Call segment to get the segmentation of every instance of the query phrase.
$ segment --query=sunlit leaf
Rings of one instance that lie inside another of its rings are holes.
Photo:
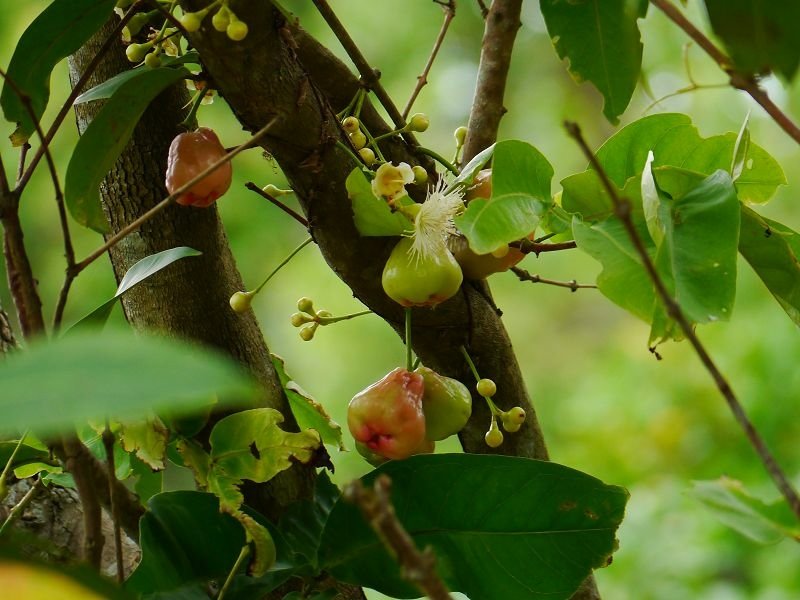
[[[164,459],[167,443],[169,439],[170,432],[158,418],[122,423],[120,437],[123,448],[128,452],[135,452],[137,457],[154,470],[160,470],[164,468]]]
[[[405,215],[397,211],[393,212],[386,202],[376,197],[372,190],[371,184],[361,169],[355,168],[347,178],[346,185],[348,196],[351,202],[356,227],[362,236],[397,236],[412,230],[412,223]]]
[[[476,155],[465,165],[454,179],[448,186],[444,192],[453,191],[457,186],[462,185],[469,186],[473,181],[478,172],[491,160],[495,150],[495,143],[488,147]]]

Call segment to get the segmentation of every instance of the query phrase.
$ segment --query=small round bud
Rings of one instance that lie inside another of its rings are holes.
[[[365,134],[359,130],[355,132],[348,135],[353,146],[356,150],[360,150],[366,146],[367,140]]]
[[[141,44],[135,43],[129,45],[126,49],[126,56],[130,62],[135,63],[142,61],[150,46],[146,44]]]
[[[412,166],[412,171],[414,175],[414,183],[420,185],[425,184],[428,180],[428,174],[424,167],[418,165]]]
[[[371,166],[375,163],[376,157],[374,151],[369,148],[365,147],[358,150],[358,153],[364,162],[367,167]]]
[[[227,7],[223,5],[214,15],[212,18],[212,25],[216,31],[222,32],[226,31],[230,23],[230,16],[229,11]]]
[[[291,315],[290,322],[295,327],[300,327],[303,325],[314,321],[313,317],[305,313],[298,312]]]
[[[299,335],[303,341],[309,341],[313,338],[316,331],[319,325],[318,323],[311,323],[306,325],[300,330]]]
[[[147,54],[144,59],[144,63],[147,67],[152,68],[157,68],[161,66],[161,60],[159,55],[154,51]]]
[[[422,113],[415,113],[410,119],[408,123],[408,130],[416,132],[423,132],[427,130],[430,124],[430,119],[426,114]]]
[[[504,244],[497,249],[491,252],[491,255],[497,258],[504,258],[509,253],[510,249],[509,244]]]
[[[466,137],[468,130],[466,126],[459,126],[454,132],[454,137],[459,147],[463,146],[465,142]]]
[[[494,396],[497,390],[495,382],[492,380],[487,378],[483,378],[477,382],[476,388],[478,393],[482,396],[490,398]]]
[[[356,133],[354,132],[359,131],[360,125],[359,119],[353,116],[349,116],[342,120],[342,126],[345,132],[349,134]]]
[[[313,306],[313,302],[310,298],[306,297],[301,297],[297,302],[297,307],[299,311],[308,313],[313,314],[314,313]]]
[[[525,412],[521,407],[517,406],[502,414],[502,420],[503,428],[508,432],[513,433],[518,431],[525,420],[526,416]]]
[[[244,21],[231,19],[231,20],[227,27],[226,32],[228,38],[234,41],[241,41],[248,35],[248,27]]]
[[[198,31],[201,26],[202,20],[206,13],[200,12],[192,12],[184,14],[179,21],[183,27],[188,33],[192,33]]]
[[[254,293],[252,292],[244,292],[238,291],[232,295],[229,301],[231,308],[238,313],[242,313],[250,309],[252,300]]]
[[[330,318],[333,316],[331,312],[326,310],[321,310],[317,311],[317,317],[320,318]]]
[[[490,428],[485,435],[485,441],[488,446],[492,448],[497,448],[503,443],[504,437],[497,424],[495,419],[493,417]]]

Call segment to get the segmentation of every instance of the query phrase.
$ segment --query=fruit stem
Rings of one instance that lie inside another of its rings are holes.
[[[424,147],[419,146],[415,149],[422,154],[429,156],[438,162],[442,165],[453,174],[457,176],[459,173],[458,169],[451,163],[439,154],[434,151]]]
[[[205,86],[201,89],[196,91],[192,101],[191,109],[185,118],[179,125],[190,131],[193,129],[195,118],[203,99],[204,99],[208,92],[207,88]]]
[[[358,99],[363,92],[363,89],[359,89],[354,95],[348,104],[341,112],[337,113],[337,119],[341,120],[348,116],[355,105]]]
[[[309,237],[290,253],[265,279],[252,293],[255,295],[260,292],[260,291],[273,276],[279,271],[301,250],[314,240],[310,237]]]
[[[372,310],[367,309],[363,311],[337,317],[317,317],[317,322],[323,326],[355,318],[361,316],[369,314],[374,314]]]
[[[405,307],[405,333],[406,355],[406,368],[409,372],[413,370],[413,360],[411,342],[411,307]]]
[[[360,168],[364,168],[364,162],[354,153],[350,147],[339,140],[337,140],[336,145],[347,153],[356,164]]]
[[[375,152],[378,159],[382,162],[386,162],[385,156],[383,154],[380,148],[376,142],[378,138],[374,138],[367,128],[362,124],[361,130],[362,129],[366,136],[368,141],[367,146],[373,148]]]

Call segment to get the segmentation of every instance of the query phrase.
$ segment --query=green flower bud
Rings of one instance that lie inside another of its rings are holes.
[[[161,60],[159,55],[154,51],[147,54],[144,59],[144,63],[147,67],[152,68],[157,68],[161,66]]]
[[[422,113],[415,113],[410,119],[408,123],[408,130],[416,132],[423,132],[427,130],[430,124],[430,119],[426,114]]]
[[[299,312],[292,314],[290,319],[291,323],[294,327],[300,327],[303,325],[314,321],[313,317],[305,313]]]
[[[313,338],[319,324],[315,322],[304,326],[299,333],[300,336],[303,341],[309,341]]]
[[[428,174],[424,167],[417,165],[411,168],[414,175],[414,183],[420,185],[425,184],[428,180]]]
[[[376,158],[375,154],[372,149],[365,147],[358,150],[358,153],[364,162],[367,167],[372,166],[375,162]]]
[[[193,33],[199,30],[202,22],[208,11],[204,9],[200,11],[187,13],[181,17],[180,22],[184,29],[189,33]]]
[[[299,311],[311,314],[314,314],[313,302],[310,298],[306,297],[301,297],[297,302],[297,307]]]
[[[458,147],[460,147],[464,145],[466,137],[468,130],[466,126],[459,126],[454,132],[454,137],[457,143]]]
[[[212,18],[212,25],[216,31],[222,32],[226,31],[230,23],[230,14],[229,9],[224,4],[214,15]]]
[[[485,378],[478,381],[476,387],[477,391],[481,396],[490,398],[494,396],[497,390],[496,385],[491,379]]]
[[[234,18],[231,12],[231,19],[226,31],[228,38],[234,41],[241,41],[248,35],[248,26],[242,21]]]
[[[367,140],[365,134],[359,130],[349,134],[350,140],[353,146],[356,150],[360,150],[366,146]]]
[[[491,424],[489,429],[485,436],[485,441],[488,446],[492,448],[497,448],[503,443],[504,437],[497,424],[496,420],[492,418]]]
[[[231,308],[238,313],[242,313],[250,309],[252,300],[254,293],[252,292],[244,292],[238,291],[232,295],[229,301]]]
[[[349,134],[359,131],[360,125],[359,119],[353,116],[350,116],[343,119],[342,124],[343,129]]]

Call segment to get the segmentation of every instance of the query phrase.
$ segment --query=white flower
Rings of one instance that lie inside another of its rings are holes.
[[[414,182],[414,174],[412,168],[406,163],[402,162],[395,166],[391,163],[384,163],[379,166],[372,182],[372,189],[375,195],[379,197],[383,196],[390,202],[397,198],[406,194],[405,185]]]
[[[446,241],[448,236],[458,234],[453,219],[465,207],[462,198],[463,191],[459,188],[446,193],[444,191],[447,187],[447,183],[442,176],[434,187],[429,188],[426,200],[420,207],[414,221],[414,230],[411,235],[413,242],[410,251],[415,260],[425,259],[435,255],[447,251]]]

